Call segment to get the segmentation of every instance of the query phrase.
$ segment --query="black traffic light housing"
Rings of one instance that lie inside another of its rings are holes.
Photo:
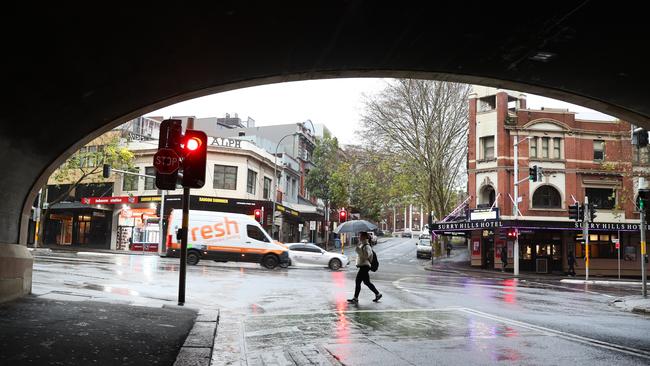
[[[538,174],[538,168],[535,164],[533,167],[529,168],[529,180],[533,182],[537,182]]]
[[[517,229],[513,228],[507,230],[507,239],[512,240],[516,239],[517,237]]]
[[[584,210],[583,206],[576,202],[576,203],[573,204],[569,206],[569,218],[578,222],[582,222],[584,219]]]
[[[650,189],[639,189],[638,191],[638,195],[637,199],[639,210],[640,211],[642,210],[647,211],[648,207],[650,204]]]
[[[178,119],[170,119],[162,121],[160,126],[159,143],[158,149],[169,148],[175,151],[180,157],[182,152],[180,146],[182,135],[182,121]],[[155,184],[157,188],[167,190],[173,190],[177,188],[178,175],[178,171],[176,171],[171,174],[162,174],[156,171],[156,175]]]
[[[102,174],[103,178],[109,178],[111,173],[111,165],[109,164],[103,164],[103,170]]]
[[[591,222],[595,222],[594,221],[597,216],[597,205],[590,203],[588,204],[589,214],[589,218]]]
[[[263,217],[262,210],[260,209],[255,209],[254,212],[254,216],[255,220],[261,224],[263,224]]]
[[[200,188],[204,186],[205,181],[207,146],[208,142],[206,132],[195,130],[186,130],[181,145],[183,152],[182,156],[183,160],[182,167],[183,171],[182,181],[182,185],[187,188]]]
[[[347,211],[343,209],[339,211],[339,223],[343,223],[347,221],[348,215]]]

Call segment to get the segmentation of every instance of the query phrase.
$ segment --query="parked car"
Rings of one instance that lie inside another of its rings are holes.
[[[406,231],[402,232],[401,237],[413,238],[412,237],[412,235],[411,231],[405,230]]]
[[[350,264],[349,260],[347,256],[337,253],[328,252],[312,243],[285,243],[285,245],[289,250],[289,256],[291,260],[291,265],[328,267],[333,270],[337,270]]]
[[[431,238],[430,234],[420,234],[417,242],[416,243],[416,258],[432,258],[432,253]]]

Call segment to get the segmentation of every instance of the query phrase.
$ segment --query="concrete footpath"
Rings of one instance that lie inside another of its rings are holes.
[[[88,301],[69,301],[46,299],[29,296],[0,306],[0,365],[173,365],[197,317],[196,311],[179,307],[168,307],[156,308]]]

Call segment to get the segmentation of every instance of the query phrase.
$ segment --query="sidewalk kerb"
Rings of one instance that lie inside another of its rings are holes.
[[[615,285],[624,285],[628,286],[632,285],[637,286],[641,286],[642,284],[641,282],[619,281],[597,280],[589,280],[569,279],[563,279],[559,281],[564,283],[583,284],[592,284]]]
[[[212,311],[207,311],[199,311],[195,323],[187,337],[177,356],[174,366],[189,366],[187,365],[209,366],[212,358],[217,330],[220,318],[220,310]]]

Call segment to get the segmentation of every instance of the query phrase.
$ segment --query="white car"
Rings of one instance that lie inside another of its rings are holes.
[[[291,260],[291,265],[302,265],[311,266],[328,267],[333,270],[337,270],[350,264],[347,256],[337,253],[328,252],[317,246],[311,243],[287,243],[286,245],[289,250],[289,256]]]
[[[416,244],[416,258],[431,258],[432,256],[431,236],[428,234],[421,234]]]

